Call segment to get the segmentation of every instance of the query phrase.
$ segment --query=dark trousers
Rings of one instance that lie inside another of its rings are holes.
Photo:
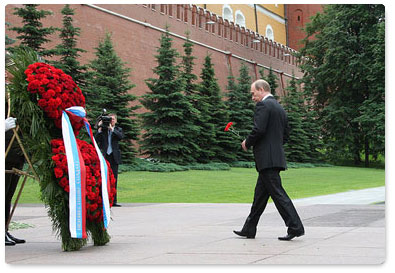
[[[247,232],[252,235],[256,235],[256,228],[260,218],[266,207],[269,197],[271,197],[277,209],[288,228],[287,232],[290,234],[299,235],[304,233],[304,227],[293,204],[281,184],[280,169],[263,169],[259,174],[256,186],[255,188],[254,199],[249,216],[248,216],[243,228],[243,231]]]
[[[109,161],[111,169],[112,169],[116,182],[115,183],[115,187],[117,191],[117,185],[118,169],[118,165],[115,161],[113,154],[112,152],[110,155],[106,154],[105,155],[106,160]],[[117,193],[116,193],[113,204],[116,204],[117,202]]]
[[[11,208],[11,204],[13,196],[17,187],[18,182],[19,180],[19,176],[15,174],[7,173],[5,175],[5,223],[6,225],[8,220],[9,220]],[[12,170],[12,168],[15,168],[21,170],[24,164],[23,160],[20,162],[7,162],[7,160],[6,159],[5,166],[5,170]]]

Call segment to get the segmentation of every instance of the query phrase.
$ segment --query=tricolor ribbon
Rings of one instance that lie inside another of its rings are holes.
[[[85,188],[85,166],[84,161],[82,158],[80,150],[77,144],[75,136],[67,113],[63,111],[62,116],[62,131],[68,165],[69,185],[69,227],[72,238],[87,238],[86,229]]]
[[[72,238],[86,238],[86,227],[85,223],[86,219],[85,198],[85,165],[74,134],[70,121],[69,116],[73,118],[73,119],[78,118],[84,121],[85,126],[97,152],[99,158],[100,164],[102,184],[103,216],[104,226],[107,230],[110,219],[110,213],[109,194],[110,190],[109,173],[106,162],[94,138],[91,127],[86,117],[86,113],[84,108],[80,106],[73,106],[63,111],[62,118],[62,131],[65,147],[68,165],[70,190],[69,195],[69,203],[70,213],[69,217],[70,221],[70,232]]]

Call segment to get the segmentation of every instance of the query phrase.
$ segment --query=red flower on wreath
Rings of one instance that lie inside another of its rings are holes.
[[[85,99],[80,88],[76,84],[71,77],[63,72],[63,71],[45,63],[35,63],[28,66],[28,67],[25,71],[26,79],[28,83],[27,89],[30,93],[38,95],[38,104],[49,118],[53,119],[56,127],[61,128],[61,123],[62,111],[72,106],[80,106],[85,107]],[[84,123],[75,120],[71,120],[71,123],[75,132],[78,133]]]
[[[103,215],[102,206],[103,208],[101,193],[101,186],[102,184],[100,172],[100,162],[95,149],[92,145],[82,140],[76,139],[78,145],[85,163],[86,173],[86,210],[87,220],[93,222],[99,222],[103,221]],[[66,159],[64,144],[62,139],[54,139],[51,141],[52,153],[53,153],[52,160],[55,165],[54,171],[58,184],[67,192],[69,192],[69,185],[68,174],[67,157]],[[106,161],[109,172],[110,180],[110,185],[109,198],[110,206],[112,206],[116,192],[115,185],[115,179],[109,163]]]

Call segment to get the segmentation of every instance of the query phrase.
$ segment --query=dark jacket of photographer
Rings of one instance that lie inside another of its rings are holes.
[[[112,134],[111,139],[112,151],[114,159],[117,164],[121,164],[121,155],[119,147],[119,140],[123,139],[124,135],[121,127],[119,127],[115,126],[113,131]],[[103,155],[107,155],[108,141],[108,136],[109,130],[107,130],[103,128],[101,132],[98,131],[95,136],[96,141]]]

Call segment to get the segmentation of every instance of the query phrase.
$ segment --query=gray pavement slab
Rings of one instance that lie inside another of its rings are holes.
[[[245,265],[256,264],[382,264],[386,258],[385,215],[385,204],[366,205],[325,204],[303,205],[294,203],[305,226],[306,235],[288,242],[280,241],[276,238],[286,234],[286,228],[274,205],[269,203],[259,223],[256,239],[244,239],[233,234],[232,230],[237,230],[241,228],[250,209],[251,204],[192,204],[178,203],[156,204],[125,204],[121,207],[112,208],[112,221],[109,228],[111,242],[105,246],[97,247],[91,242],[79,251],[73,252],[62,252],[61,243],[52,232],[51,222],[43,205],[19,205],[15,212],[14,221],[25,223],[34,226],[30,228],[11,231],[14,236],[26,239],[27,243],[5,248],[5,262],[9,264],[38,264],[42,265],[83,264],[137,264],[141,265],[170,264],[241,264]]]
[[[304,205],[321,204],[344,204],[348,205],[355,204],[369,204],[374,203],[381,202],[385,201],[385,187],[384,186],[380,187],[370,188],[358,190],[353,190],[334,194],[324,195],[313,197],[304,198],[295,200],[296,204]]]

